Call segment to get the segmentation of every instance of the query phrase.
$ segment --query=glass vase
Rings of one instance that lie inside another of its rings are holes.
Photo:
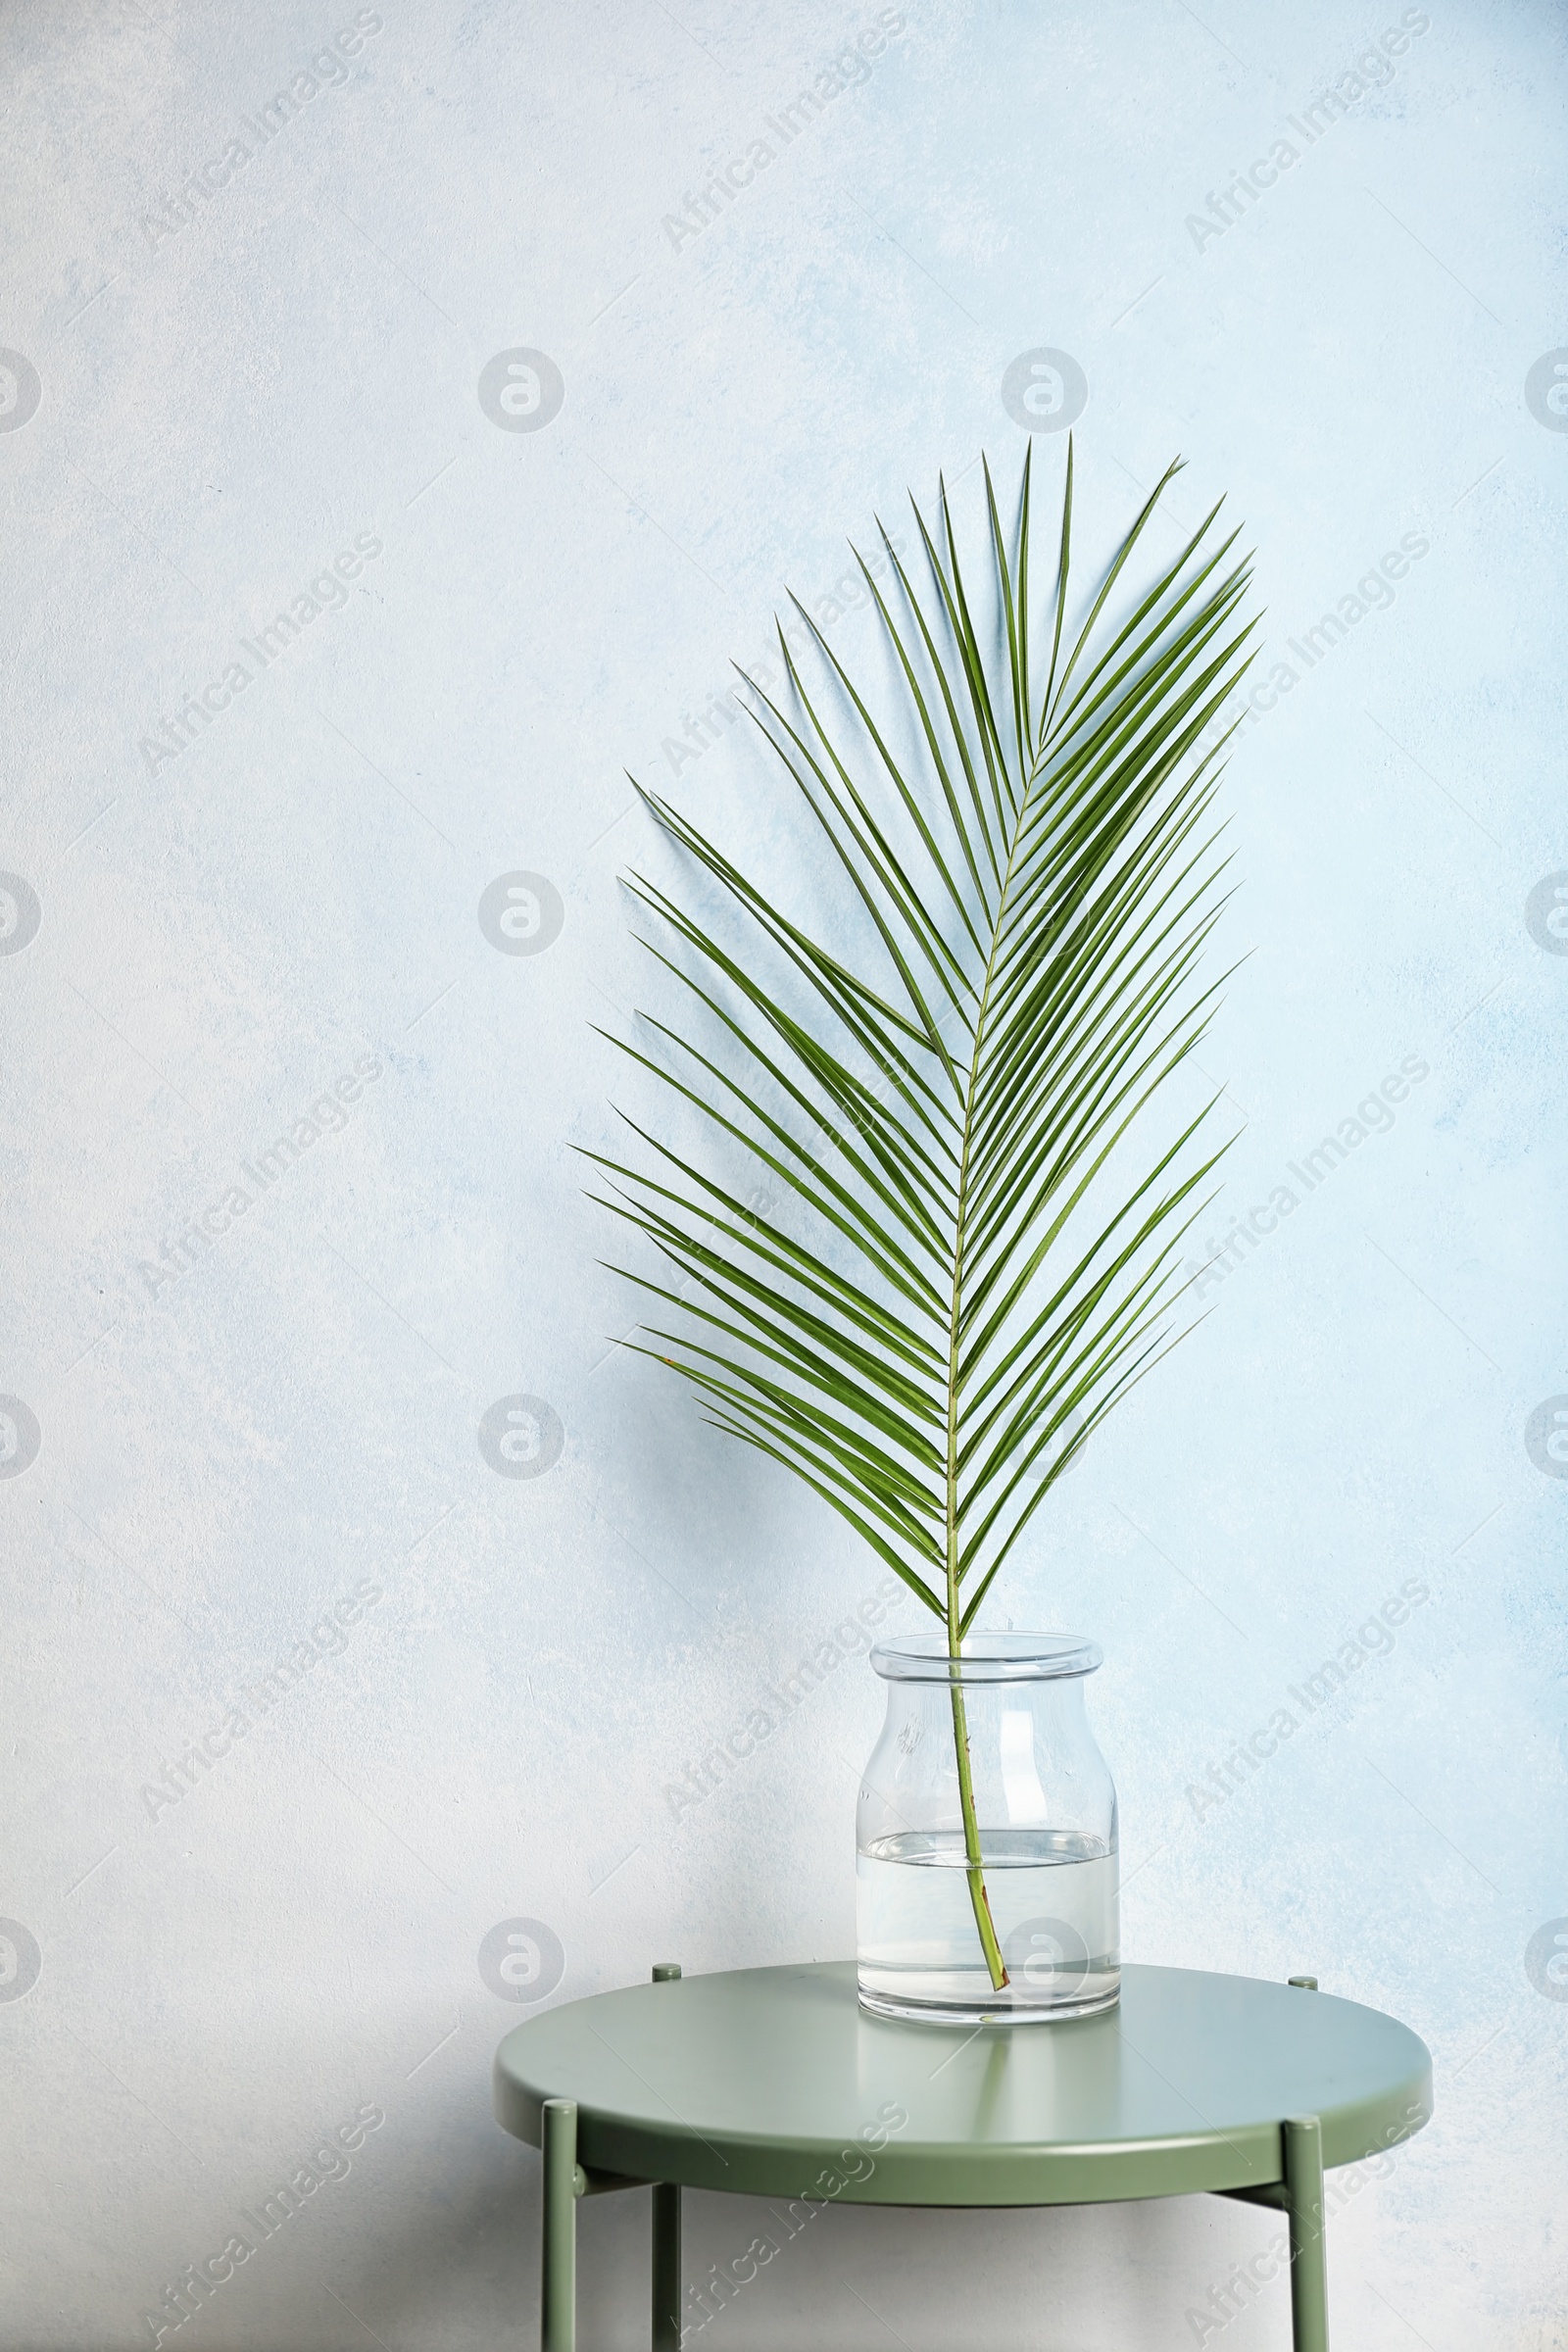
[[[1117,1816],[1114,1786],[1084,1710],[1085,1682],[1102,1661],[1099,1646],[1071,1636],[977,1632],[963,1639],[961,1657],[950,1661],[944,1633],[894,1638],[872,1649],[871,1664],[887,1687],[886,1720],[861,1781],[857,1819],[858,1960],[860,2004],[878,2016],[952,2025],[1045,2023],[1086,2016],[1115,2004],[1119,1991]],[[958,1763],[960,1740],[966,1747],[972,1801],[966,1826]]]

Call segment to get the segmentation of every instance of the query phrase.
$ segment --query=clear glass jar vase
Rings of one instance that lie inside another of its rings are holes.
[[[961,1658],[950,1661],[944,1633],[894,1638],[872,1649],[871,1664],[887,1686],[887,1717],[861,1781],[857,1821],[858,1958],[860,2004],[875,2015],[952,2025],[1045,2022],[1085,2016],[1112,2006],[1119,1995],[1117,1815],[1114,1786],[1084,1710],[1084,1681],[1102,1661],[1099,1645],[1065,1635],[977,1632],[963,1639]],[[960,1742],[966,1747],[971,1803],[966,1811],[959,1769]]]

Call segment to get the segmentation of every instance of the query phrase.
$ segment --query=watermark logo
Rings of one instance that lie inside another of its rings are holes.
[[[1185,2315],[1192,2339],[1200,2347],[1223,2332],[1256,2302],[1267,2287],[1290,2275],[1293,2259],[1288,2230],[1280,2230],[1263,2250],[1232,2270],[1228,2278],[1211,2286],[1204,2307],[1188,2309]],[[1418,2102],[1406,2106],[1400,2121],[1385,2129],[1384,2146],[1324,2176],[1322,2217],[1326,2221],[1360,2194],[1368,2182],[1386,2180],[1395,2168],[1396,2152],[1422,2126],[1427,2114]]]
[[[550,1470],[560,1458],[564,1443],[564,1427],[553,1407],[540,1397],[520,1394],[500,1397],[485,1413],[478,1427],[478,1449],[491,1468],[504,1477],[518,1480],[538,1478]]]
[[[1396,600],[1395,583],[1402,582],[1431,552],[1432,541],[1425,533],[1413,530],[1401,534],[1397,547],[1388,549],[1372,567],[1297,636],[1288,637],[1265,676],[1259,675],[1241,705],[1229,704],[1206,722],[1197,739],[1204,751],[1213,754],[1240,723],[1250,728],[1281,705],[1285,697],[1372,612],[1389,611]],[[1259,674],[1264,657],[1258,656]]]
[[[1544,353],[1532,366],[1525,378],[1525,397],[1530,413],[1546,429],[1557,433],[1568,432],[1568,348],[1559,348]],[[0,362],[14,355],[0,354]]]
[[[41,397],[41,382],[36,370],[24,355],[13,350],[0,348],[0,433],[16,430],[25,425],[37,410]]]
[[[270,1145],[237,1163],[246,1183],[232,1182],[178,1233],[164,1240],[158,1260],[138,1260],[138,1269],[149,1296],[155,1298],[197,1261],[302,1154],[327,1134],[341,1131],[348,1123],[350,1106],[359,1101],[366,1085],[378,1081],[384,1066],[375,1055],[365,1055],[313,1102],[301,1116],[274,1136]]]
[[[1250,1735],[1239,1740],[1224,1759],[1209,1766],[1206,1783],[1190,1784],[1184,1791],[1196,1819],[1201,1821],[1207,1811],[1226,1802],[1307,1719],[1345,1691],[1351,1677],[1374,1658],[1386,1658],[1396,1645],[1396,1630],[1431,1599],[1431,1590],[1423,1578],[1411,1578],[1386,1599],[1330,1657],[1324,1657],[1314,1672],[1303,1675],[1302,1685],[1286,1687],[1294,1706],[1282,1706]]]
[[[723,740],[725,732],[737,724],[748,707],[731,681],[714,690],[694,717],[689,708],[682,711],[682,735],[665,734],[660,749],[673,776]],[[860,569],[861,560],[872,583],[892,572],[889,554],[902,563],[908,551],[902,532],[889,532],[886,545],[868,551],[835,581],[830,592],[817,595],[811,602],[816,628],[824,635],[850,613],[871,611],[874,596]],[[783,679],[775,638],[760,646],[751,660],[736,664],[750,688],[763,695],[775,694]],[[811,633],[800,619],[778,615],[775,621],[789,650],[799,661],[809,652]]]
[[[14,1478],[23,1474],[37,1456],[41,1442],[40,1424],[28,1405],[21,1397],[0,1394],[0,1480]]]
[[[500,1998],[516,2003],[532,2003],[544,1998],[560,1984],[564,1971],[564,1951],[558,1937],[546,1924],[532,1918],[516,1917],[499,1922],[482,1939],[477,1956],[478,1973],[488,1988]]]
[[[1081,1933],[1070,1923],[1047,1914],[1023,1920],[1009,1932],[1002,1947],[1009,1978],[1026,1997],[1051,2001],[1073,1998],[1082,1987],[1090,1972],[1090,1953]]]
[[[491,946],[510,956],[534,956],[547,950],[561,934],[565,913],[560,894],[549,878],[525,870],[499,875],[485,890],[478,903],[478,925]]]
[[[857,34],[850,36],[806,88],[762,117],[760,129],[742,151],[732,154],[700,190],[685,189],[680,210],[665,213],[661,224],[666,243],[677,254],[723,215],[786,148],[845,93],[869,79],[872,65],[906,29],[906,20],[898,10],[885,8]]]
[[[162,764],[177,759],[251,683],[294,646],[318,616],[348,607],[350,584],[384,552],[385,543],[374,529],[361,532],[253,636],[237,639],[245,659],[231,661],[221,673],[184,701],[173,717],[164,717],[137,744],[145,771],[156,777]]]
[[[0,872],[0,956],[19,954],[28,945],[39,929],[41,918],[40,903],[35,892],[24,877],[10,872]]]
[[[1279,1230],[1282,1223],[1370,1136],[1387,1132],[1396,1123],[1396,1110],[1431,1074],[1431,1066],[1420,1054],[1409,1054],[1316,1146],[1285,1165],[1291,1182],[1279,1181],[1271,1191],[1266,1202],[1249,1206],[1244,1218],[1234,1218],[1223,1241],[1209,1237],[1205,1261],[1185,1260],[1183,1269],[1196,1303],[1237,1270],[1265,1238]]]
[[[799,1658],[794,1670],[780,1675],[774,1685],[761,1687],[760,1698],[701,1756],[683,1768],[679,1781],[665,1783],[662,1793],[674,1820],[694,1809],[738,1770],[800,1705],[848,1658],[868,1656],[875,1631],[894,1604],[905,1599],[907,1590],[899,1578],[890,1574],[842,1621]]]
[[[876,2173],[876,2156],[909,2121],[908,2111],[897,2100],[884,2101],[875,2115],[781,2212],[776,2203],[765,2205],[760,2216],[768,2225],[751,2240],[743,2252],[722,2263],[710,2265],[704,2280],[687,2284],[679,2319],[679,2343],[683,2348],[724,2313],[737,2296],[799,2237],[808,2225],[854,2183],[863,2188]]]
[[[560,412],[564,398],[564,381],[555,362],[538,349],[520,347],[497,353],[486,365],[478,377],[477,393],[480,407],[493,423],[510,432],[531,432],[546,428]]]
[[[1400,27],[1389,27],[1375,44],[1369,45],[1331,85],[1321,88],[1299,111],[1284,118],[1294,137],[1276,136],[1265,155],[1261,155],[1206,198],[1206,212],[1189,212],[1184,224],[1199,255],[1246,215],[1352,107],[1375,90],[1386,87],[1395,78],[1396,63],[1431,26],[1431,20],[1423,10],[1406,10]]]
[[[1568,1918],[1558,1918],[1541,1926],[1531,1938],[1525,1952],[1525,1970],[1531,1985],[1545,1998],[1568,2002]]]
[[[179,1803],[250,1729],[325,1658],[339,1655],[345,1648],[349,1632],[385,1593],[372,1580],[361,1580],[351,1592],[340,1596],[288,1651],[277,1655],[270,1668],[250,1686],[239,1686],[241,1697],[225,1703],[225,1711],[172,1764],[161,1758],[159,1774],[143,1783],[139,1793],[148,1819],[157,1822],[162,1811]]]
[[[365,2102],[333,2132],[328,2132],[292,2171],[278,2178],[254,2208],[235,2207],[241,2227],[232,2230],[224,2244],[202,2261],[183,2266],[165,2287],[160,2301],[143,2310],[141,2318],[152,2352],[158,2352],[165,2339],[201,2314],[218,2290],[326,2185],[343,2181],[354,2169],[350,2158],[364,2147],[368,2134],[383,2128],[387,2112],[376,2102]]]
[[[1526,1425],[1525,1446],[1532,1462],[1545,1477],[1568,1478],[1568,1394],[1546,1398],[1534,1409]],[[0,1399],[0,1409],[6,1400]]]
[[[1526,924],[1532,938],[1544,952],[1560,956],[1568,955],[1568,871],[1559,871],[1544,877],[1531,891],[1526,902]],[[0,904],[0,918],[3,918],[3,904]],[[6,878],[0,877],[1,888]]]
[[[1078,1467],[1083,1455],[1085,1422],[1081,1411],[1075,1406],[1070,1408],[1054,1434],[1031,1464],[1031,1475],[1038,1480],[1064,1477]]]
[[[0,2004],[24,1998],[37,1980],[41,1967],[41,1953],[36,1939],[23,1924],[15,1920],[0,1918]]]
[[[304,64],[288,82],[250,114],[237,114],[244,134],[231,136],[223,149],[191,171],[143,217],[142,231],[147,244],[152,247],[176,234],[245,168],[252,156],[270,144],[315,97],[328,88],[343,88],[353,77],[349,65],[384,27],[384,21],[374,8],[362,10]]]
[[[1061,350],[1042,346],[1022,353],[1012,361],[1002,379],[1002,402],[1012,419],[1029,432],[1054,432],[1067,428],[1081,416],[1087,404],[1089,389],[1086,375],[1077,361]]]

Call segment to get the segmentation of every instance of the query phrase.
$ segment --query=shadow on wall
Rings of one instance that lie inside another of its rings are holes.
[[[1213,2198],[1171,2199],[1078,2209],[955,2212],[827,2208],[804,2220],[800,2203],[688,2191],[683,2201],[684,2279],[682,2352],[862,2352],[873,2341],[905,2342],[912,2352],[949,2352],[971,2336],[975,2280],[988,2281],[987,2352],[1038,2352],[1041,2344],[1117,2343],[1126,2352],[1161,2352],[1196,2339],[1186,2314],[1207,2309],[1212,2287],[1265,2250],[1279,2217]],[[500,2340],[533,2341],[539,2283],[539,2159],[533,2150],[514,2148],[504,2196],[449,2209],[443,2225],[400,2230],[392,2264],[347,2298],[389,2342],[450,2341],[451,2309],[441,2283],[462,2261],[474,2347]],[[579,2341],[614,2352],[639,2350],[648,2342],[650,2199],[646,2190],[592,2199],[579,2208]],[[1273,2310],[1274,2331],[1289,2333],[1289,2282],[1283,2275],[1250,2296]]]

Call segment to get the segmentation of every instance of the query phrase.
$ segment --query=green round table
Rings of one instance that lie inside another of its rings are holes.
[[[1323,2172],[1383,2151],[1419,2130],[1431,2114],[1431,2061],[1423,2041],[1398,2022],[1294,1978],[1288,1985],[1187,1970],[1126,1966],[1117,2007],[1080,2021],[962,2030],[885,2022],[859,2010],[853,1963],[749,1970],[688,1979],[667,1963],[645,1984],[564,2004],[519,2026],[499,2045],[493,2085],[498,2122],[544,2152],[543,2352],[575,2352],[575,2198],[603,2191],[653,2184],[653,2352],[678,2352],[681,2336],[680,2191],[683,2185],[802,2201],[946,2207],[1083,2204],[1209,2191],[1281,2208],[1288,2214],[1296,2352],[1326,2352]]]

